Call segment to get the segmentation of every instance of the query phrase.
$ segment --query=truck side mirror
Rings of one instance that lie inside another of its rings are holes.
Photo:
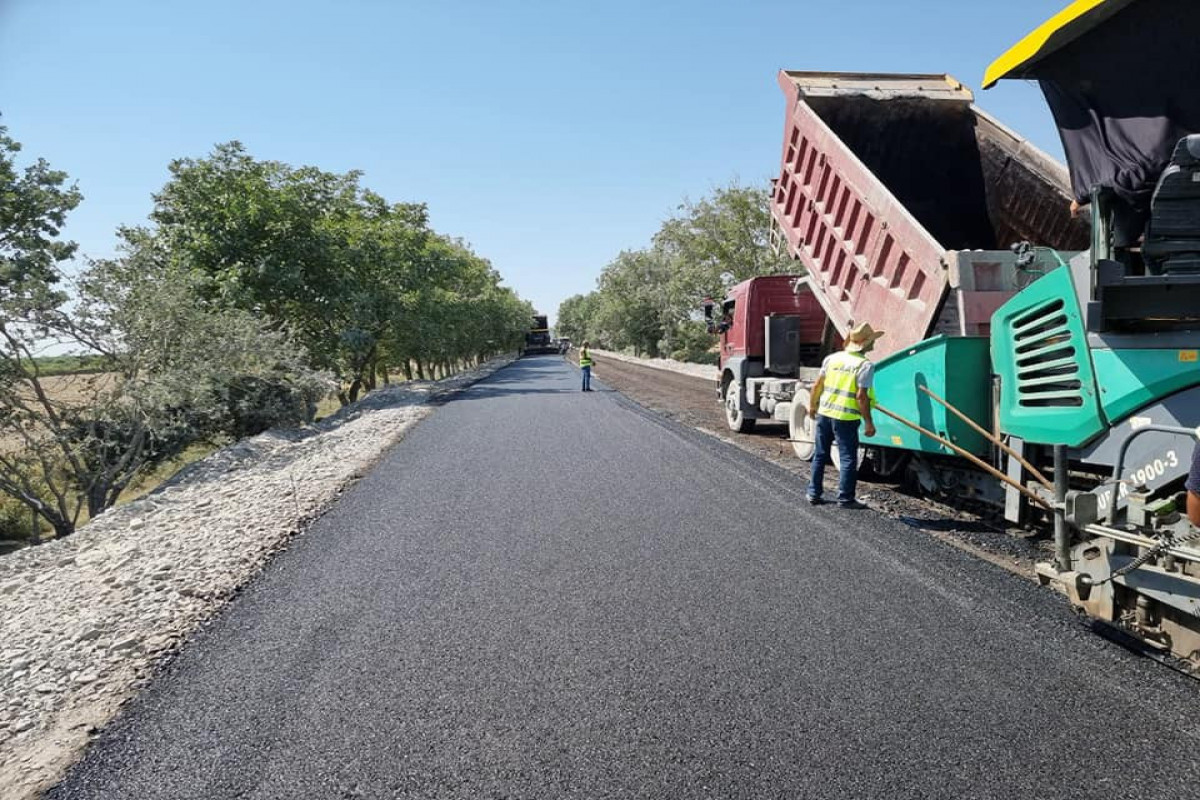
[[[702,305],[704,311],[704,315],[706,319],[711,321],[713,317],[714,302],[710,299],[706,298]]]

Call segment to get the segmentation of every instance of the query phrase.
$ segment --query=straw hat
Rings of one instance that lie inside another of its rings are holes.
[[[875,331],[870,324],[865,322],[857,325],[849,332],[846,338],[845,350],[849,352],[861,352],[868,348],[868,346],[884,335],[883,331]]]

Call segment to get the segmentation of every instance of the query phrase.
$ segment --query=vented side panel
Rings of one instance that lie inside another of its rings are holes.
[[[1018,294],[998,309],[992,319],[992,362],[1001,382],[1000,422],[1004,431],[1032,443],[1079,446],[1102,431],[1106,425],[1099,408],[1095,378],[1082,321],[1069,269],[1064,267],[1053,271]]]

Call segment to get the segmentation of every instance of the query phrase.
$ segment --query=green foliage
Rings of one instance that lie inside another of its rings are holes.
[[[674,340],[675,349],[670,352],[670,357],[678,361],[716,365],[718,361],[718,353],[716,349],[718,344],[718,338],[715,334],[709,333],[705,323],[695,320],[690,320],[682,323],[676,328]]]
[[[208,159],[181,159],[171,163],[171,180],[155,198],[154,229],[136,234],[150,237],[182,268],[200,278],[201,295],[211,302],[261,314],[275,325],[292,331],[318,367],[334,373],[343,387],[342,402],[352,402],[362,390],[374,388],[377,374],[414,362],[423,374],[426,365],[455,363],[484,357],[518,345],[531,309],[500,283],[498,274],[464,244],[435,233],[429,226],[426,208],[420,204],[390,204],[359,184],[359,173],[333,174],[318,169],[252,159],[238,142],[219,145]]]
[[[21,170],[15,163],[22,146],[7,135],[7,129],[0,125],[0,304],[22,307],[45,307],[59,299],[52,287],[58,281],[57,265],[71,258],[76,248],[76,244],[56,239],[68,213],[83,199],[75,186],[66,187],[67,177],[64,172],[52,170],[42,158]]]
[[[559,306],[556,328],[560,335],[570,339],[577,345],[586,340],[594,340],[598,345],[600,341],[594,322],[598,315],[598,295],[594,292],[587,295],[575,295],[564,300]]]
[[[644,251],[624,251],[606,267],[599,278],[598,301],[595,322],[601,339],[615,349],[632,349],[638,355],[645,354],[656,358],[659,354],[659,343],[665,332],[661,310],[664,303],[662,288],[669,277],[666,263],[654,250]]]
[[[11,541],[16,542],[30,540],[33,536],[33,521],[30,510],[26,504],[5,496],[0,496],[0,541]]]
[[[314,391],[315,387],[299,385],[294,379],[282,373],[274,375],[237,375],[211,388],[212,405],[213,411],[208,422],[211,432],[237,439],[253,436],[280,425],[296,426],[312,418],[322,394]]]
[[[100,371],[104,368],[103,360],[93,355],[61,355],[57,356],[39,356],[35,359],[39,372],[44,376],[69,375],[76,374],[95,373]]]
[[[681,360],[715,363],[715,355],[708,351],[715,342],[698,319],[699,305],[705,296],[720,298],[731,285],[754,276],[783,273],[797,268],[788,257],[776,253],[770,243],[769,192],[734,183],[697,202],[683,202],[678,215],[665,221],[646,249],[621,252],[602,272],[595,292],[569,298],[559,307],[558,330],[576,341],[587,338],[604,347],[630,350],[653,357],[663,352]]]

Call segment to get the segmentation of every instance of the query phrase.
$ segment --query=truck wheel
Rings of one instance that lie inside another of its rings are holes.
[[[724,400],[727,424],[732,431],[740,433],[748,432],[754,428],[755,420],[747,417],[741,407],[740,401],[741,397],[741,390],[740,383],[734,381],[727,384]]]
[[[809,415],[806,402],[798,397],[793,402],[791,411],[789,415],[789,438],[796,456],[803,461],[811,461],[815,451],[815,434],[812,417]]]

